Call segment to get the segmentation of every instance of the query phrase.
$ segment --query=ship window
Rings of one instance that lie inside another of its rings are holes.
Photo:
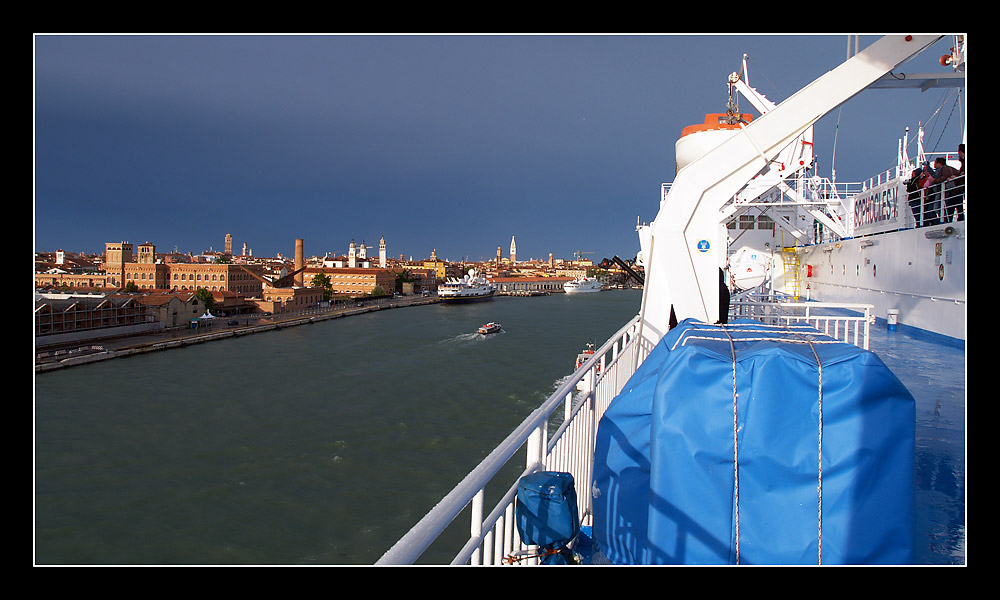
[[[773,230],[775,225],[773,219],[765,215],[761,215],[758,219],[758,229],[767,230]]]
[[[739,220],[739,228],[742,230],[748,230],[754,228],[754,220],[755,220],[753,215],[740,215]]]

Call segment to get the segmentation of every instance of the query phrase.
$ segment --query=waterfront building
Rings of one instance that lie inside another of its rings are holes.
[[[125,241],[118,243],[105,243],[105,252],[104,271],[108,278],[108,283],[110,287],[121,287],[125,286],[123,269],[124,264],[133,262],[133,256],[134,248],[131,243]]]
[[[262,299],[254,302],[262,312],[269,312],[273,314],[301,310],[317,306],[323,299],[323,289],[315,287],[299,287],[277,288],[265,286],[262,292]]]
[[[249,299],[238,293],[226,291],[212,291],[211,294],[213,301],[212,314],[218,316],[230,316],[242,314],[260,312],[266,310],[258,307],[259,299]]]
[[[134,262],[124,262],[122,266],[123,276],[123,287],[133,282],[140,290],[153,289],[168,289],[170,266],[156,261],[155,250],[155,245],[147,242],[138,246]]]
[[[119,289],[119,286],[110,281],[108,275],[101,273],[70,273],[56,267],[34,275],[34,285],[36,289],[115,290]]]
[[[229,291],[248,297],[260,297],[264,283],[263,276],[264,266],[257,264],[233,264],[223,263],[195,264],[184,264],[165,265],[169,271],[169,284],[161,287],[182,290],[195,290],[199,288],[204,288],[210,291]]]
[[[349,268],[307,267],[303,273],[306,282],[311,282],[314,277],[319,274],[326,274],[331,279],[332,292],[336,294],[358,296],[372,293],[379,286],[385,294],[391,294],[395,288],[396,275],[392,270],[376,268]]]
[[[123,295],[99,294],[90,295],[72,294],[36,294],[34,315],[35,325],[35,344],[40,347],[49,344],[82,341],[115,335],[154,330],[163,327],[136,297]]]
[[[435,273],[436,278],[442,280],[450,276],[462,277],[462,273],[455,274],[455,270],[453,269],[449,272],[449,264],[446,262],[438,259],[436,253],[436,249],[433,249],[429,260],[422,261],[421,266],[426,269],[433,269]]]
[[[196,292],[192,291],[181,291],[168,293],[160,292],[135,296],[136,301],[145,306],[147,314],[152,315],[167,328],[185,327],[191,318],[200,318],[205,312],[205,304],[198,299]]]
[[[564,292],[563,287],[565,283],[574,279],[570,277],[497,277],[489,280],[497,287],[498,293],[502,294],[525,293],[538,292],[559,293]]]
[[[36,253],[34,280],[35,288],[72,289],[117,289],[117,285],[110,281],[108,275],[100,271],[100,267],[93,261],[74,254],[60,250],[56,252]]]
[[[428,292],[433,292],[437,290],[437,270],[433,268],[408,267],[395,270],[398,274],[405,272],[406,275],[402,278],[401,284],[401,292],[408,295],[417,293]]]
[[[209,291],[225,291],[234,292],[249,297],[260,297],[263,283],[263,266],[258,264],[206,263],[175,263],[167,264],[155,258],[155,245],[148,243],[140,245],[136,261],[122,263],[123,281],[122,287],[132,281],[140,290],[169,289],[185,291],[203,288]]]

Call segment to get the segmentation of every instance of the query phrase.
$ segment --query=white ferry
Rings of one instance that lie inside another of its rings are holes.
[[[906,195],[905,183],[929,156],[901,157],[894,172],[853,188],[809,176],[813,123],[868,87],[965,86],[964,36],[957,36],[952,55],[940,58],[950,72],[906,76],[894,70],[943,36],[905,35],[884,37],[776,106],[746,84],[746,73],[729,76],[730,89],[746,97],[761,116],[751,120],[735,110],[716,116],[678,141],[678,168],[673,183],[663,185],[657,219],[638,228],[645,281],[640,311],[581,365],[567,381],[381,558],[379,564],[412,564],[460,513],[470,514],[471,533],[451,564],[548,564],[574,562],[588,539],[591,564],[905,564],[911,552],[915,406],[912,395],[867,346],[875,319],[965,340],[965,220],[945,213],[945,205],[964,212],[965,194],[958,179]],[[491,508],[486,504],[486,486],[518,452],[527,457],[524,471]],[[766,240],[740,236],[739,223],[769,217],[776,228]]]
[[[564,283],[564,291],[567,293],[581,293],[598,292],[602,290],[603,286],[601,282],[595,278],[583,277]]]
[[[458,303],[482,301],[491,299],[496,291],[495,286],[473,269],[460,279],[451,277],[438,287],[438,295],[440,300],[445,303]]]

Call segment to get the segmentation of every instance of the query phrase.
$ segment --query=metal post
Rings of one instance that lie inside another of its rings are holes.
[[[484,494],[484,490],[480,490],[474,497],[471,504],[471,522],[470,533],[473,538],[482,536],[482,522]],[[472,565],[481,564],[481,550],[478,546],[473,552],[470,561]]]

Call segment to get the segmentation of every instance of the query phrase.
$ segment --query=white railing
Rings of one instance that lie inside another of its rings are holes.
[[[866,304],[807,302],[779,302],[735,300],[731,303],[730,320],[743,318],[754,319],[767,324],[787,326],[798,324],[808,324],[821,332],[838,340],[869,350],[870,328],[874,305]]]
[[[578,485],[578,506],[582,525],[589,525],[591,518],[591,500],[588,492],[597,424],[607,407],[651,349],[649,341],[640,334],[639,319],[636,315],[599,349],[474,470],[402,538],[380,558],[376,564],[412,564],[467,506],[471,505],[470,538],[450,564],[498,565],[504,557],[528,548],[519,539],[514,522],[514,504],[517,480],[507,491],[488,515],[483,517],[486,486],[517,452],[526,447],[526,466],[521,476],[540,470],[552,470],[571,473]],[[561,424],[550,436],[550,428],[556,426],[560,406],[564,407]],[[574,390],[582,380],[584,389],[574,397]],[[530,559],[519,564],[533,564]]]
[[[582,527],[592,523],[592,507],[589,486],[592,476],[594,446],[598,423],[608,406],[652,349],[654,342],[642,334],[641,317],[636,315],[615,334],[437,505],[379,559],[379,565],[413,564],[465,509],[471,505],[470,534],[463,548],[452,559],[451,564],[502,565],[505,557],[530,548],[519,540],[514,518],[514,503],[519,477],[541,470],[548,470],[572,473],[577,486],[578,507]],[[792,325],[806,323],[837,339],[868,349],[872,305],[855,304],[770,302],[735,300],[731,313],[738,318],[754,318],[768,324]],[[526,467],[484,518],[486,487],[492,480],[522,448],[526,448]],[[536,564],[538,559],[528,559],[516,564]],[[582,380],[583,391],[573,395]]]
[[[904,222],[906,227],[916,227],[931,226],[951,222],[955,220],[964,220],[966,206],[965,179],[963,176],[908,194],[900,206],[901,210],[909,209],[904,214]]]

